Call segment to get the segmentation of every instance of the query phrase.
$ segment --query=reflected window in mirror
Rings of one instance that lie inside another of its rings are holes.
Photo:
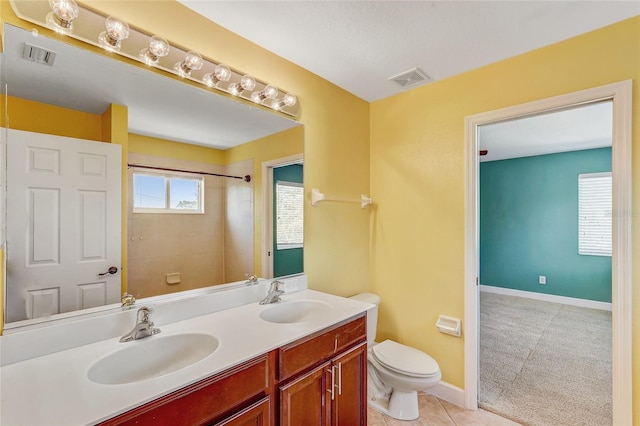
[[[303,228],[304,191],[302,183],[280,181],[276,183],[276,196],[277,200],[276,205],[276,242],[278,250],[290,249],[303,247]]]
[[[189,213],[200,214],[204,213],[204,179],[200,176],[187,176],[183,174],[162,174],[136,171],[133,176],[134,196],[133,213]]]

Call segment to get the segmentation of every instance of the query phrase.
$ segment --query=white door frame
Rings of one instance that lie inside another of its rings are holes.
[[[295,164],[303,164],[303,153],[293,155],[263,162],[261,163],[262,175],[262,196],[263,200],[262,225],[262,270],[261,277],[266,278],[273,278],[273,254],[269,255],[273,250],[273,169],[279,167]]]
[[[491,123],[560,109],[601,100],[613,100],[612,174],[613,178],[612,293],[612,331],[613,425],[623,425],[632,424],[632,360],[631,356],[632,342],[632,299],[631,216],[632,206],[631,202],[632,92],[632,80],[616,83],[465,117],[465,150],[466,168],[465,193],[465,409],[477,410],[479,362],[479,244],[479,208],[478,204],[479,164],[477,133],[478,126]]]

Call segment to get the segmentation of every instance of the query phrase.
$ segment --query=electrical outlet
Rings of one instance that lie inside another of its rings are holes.
[[[291,280],[285,280],[284,288],[285,292],[288,291],[293,291],[297,290],[297,280],[293,279],[289,279]]]
[[[539,284],[544,285],[546,285],[546,276],[540,275],[539,278]]]

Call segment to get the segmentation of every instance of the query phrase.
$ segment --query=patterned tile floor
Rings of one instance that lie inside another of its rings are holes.
[[[368,426],[481,426],[518,426],[519,424],[489,412],[481,409],[474,411],[467,410],[445,401],[437,398],[431,395],[419,394],[419,404],[420,416],[417,420],[411,421],[400,421],[387,416],[375,410],[368,408]]]

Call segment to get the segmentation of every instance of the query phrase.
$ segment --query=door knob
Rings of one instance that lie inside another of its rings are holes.
[[[117,273],[118,271],[118,267],[114,266],[110,266],[107,271],[103,273],[99,273],[98,276],[112,275]]]

